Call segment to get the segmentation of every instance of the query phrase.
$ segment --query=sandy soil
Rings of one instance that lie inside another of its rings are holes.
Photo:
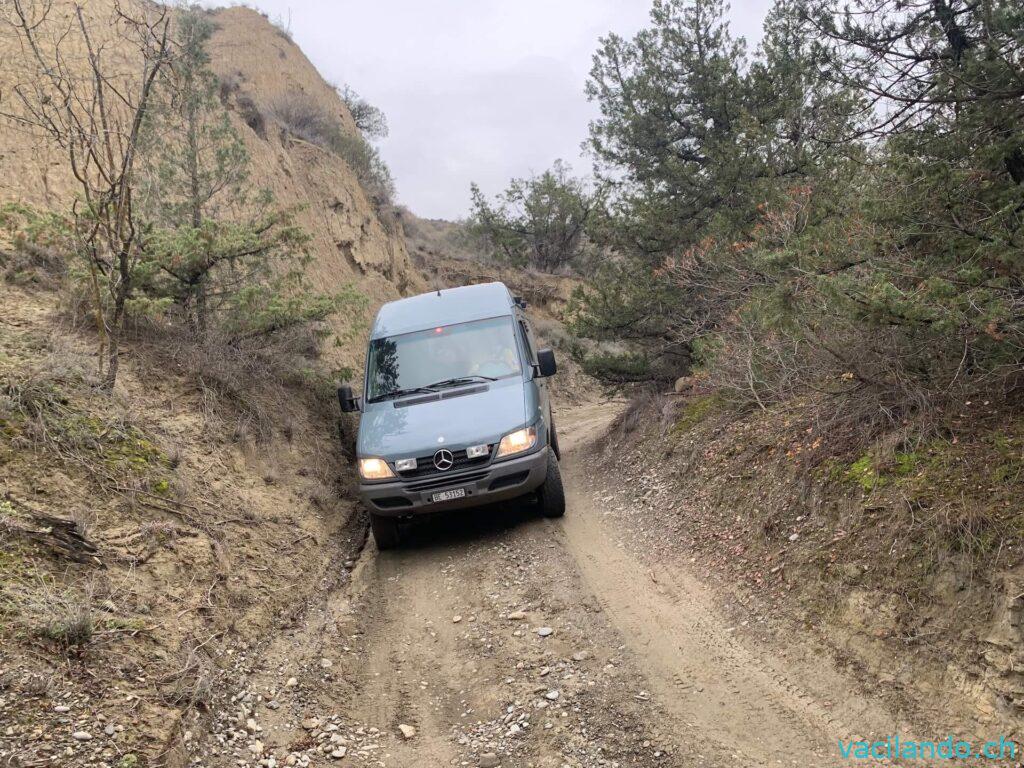
[[[379,554],[370,541],[352,568],[351,578],[325,585],[318,602],[272,644],[239,696],[247,735],[217,747],[218,734],[193,753],[203,765],[235,765],[249,757],[270,764],[417,766],[619,766],[834,765],[840,762],[835,740],[901,732],[895,718],[822,657],[800,655],[797,648],[764,648],[729,624],[709,588],[687,573],[644,563],[603,521],[602,505],[578,457],[616,414],[620,404],[604,402],[558,412],[570,509],[563,521],[545,521],[528,505],[465,512],[415,524],[401,550]]]

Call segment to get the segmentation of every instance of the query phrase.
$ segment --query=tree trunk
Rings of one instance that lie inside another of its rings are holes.
[[[107,370],[102,384],[103,388],[109,392],[113,391],[118,373],[119,365],[119,332],[113,332],[109,334],[108,347]]]

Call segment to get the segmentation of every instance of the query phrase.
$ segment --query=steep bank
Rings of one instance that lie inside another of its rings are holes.
[[[968,402],[949,436],[910,445],[896,432],[880,439],[866,451],[851,454],[829,443],[837,437],[796,407],[784,413],[735,414],[710,393],[642,397],[618,421],[591,461],[591,475],[610,479],[597,490],[636,555],[663,566],[697,573],[717,587],[734,614],[738,632],[787,641],[800,636],[854,671],[864,688],[880,692],[893,709],[955,734],[1022,738],[1022,679],[1020,674],[1022,567],[1019,532],[1021,432],[1017,422]]]
[[[311,236],[308,278],[312,288],[330,293],[351,282],[369,300],[369,315],[382,302],[422,289],[423,282],[409,261],[399,221],[389,210],[372,201],[345,160],[324,147],[296,137],[275,117],[275,107],[282,99],[297,94],[337,122],[343,132],[355,137],[358,131],[347,108],[332,85],[328,84],[290,38],[257,11],[237,6],[209,14],[216,28],[210,47],[211,63],[221,82],[220,95],[249,154],[252,188],[270,190],[279,205],[296,211],[296,223]],[[22,202],[52,210],[67,211],[79,192],[63,151],[38,135],[9,122],[0,133],[0,202]],[[0,60],[10,65],[0,68],[0,89],[11,107],[11,87],[20,75],[23,52],[11,28],[0,27]],[[327,346],[326,351],[338,364],[358,367],[362,355],[346,347]],[[95,0],[85,8],[89,19],[109,20],[116,0]],[[368,317],[335,316],[330,323],[339,336],[368,321]],[[106,55],[115,61],[125,43],[113,35],[99,42],[107,47]],[[70,23],[73,2],[55,2],[51,14]]]

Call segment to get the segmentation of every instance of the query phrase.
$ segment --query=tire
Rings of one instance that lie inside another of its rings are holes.
[[[398,520],[394,518],[370,514],[370,525],[372,533],[378,549],[382,551],[392,549],[398,546],[400,539],[399,525]]]
[[[538,495],[541,512],[546,518],[558,518],[563,516],[565,512],[565,499],[559,466],[553,451],[548,451],[547,476],[544,482],[538,490]]]
[[[560,461],[561,457],[556,428],[553,419],[550,421],[550,431],[551,435],[550,440],[551,447],[555,454],[556,459]]]

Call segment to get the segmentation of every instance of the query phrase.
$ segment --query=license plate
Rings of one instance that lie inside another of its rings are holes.
[[[448,490],[434,493],[431,498],[434,503],[466,497],[466,488],[458,488],[456,489]]]

